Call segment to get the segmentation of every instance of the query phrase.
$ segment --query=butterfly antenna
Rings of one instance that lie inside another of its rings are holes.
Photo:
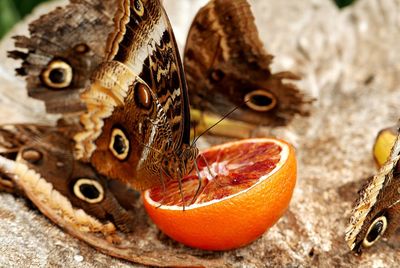
[[[191,125],[193,126],[193,140],[190,146],[192,147],[195,143],[196,133],[196,124]]]
[[[230,111],[226,114],[220,119],[215,123],[209,127],[198,136],[195,138],[194,139],[191,146],[195,144],[199,138],[205,134],[217,125],[222,121],[226,119],[228,117],[234,112],[241,107],[246,103],[250,101],[250,99],[246,99],[241,105],[237,106]]]

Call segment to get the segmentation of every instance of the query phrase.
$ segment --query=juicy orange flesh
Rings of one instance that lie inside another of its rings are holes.
[[[264,176],[273,170],[280,161],[282,148],[278,144],[271,142],[263,143],[246,143],[239,146],[234,145],[216,150],[208,151],[198,157],[197,163],[201,176],[200,181],[195,169],[181,181],[182,187],[183,200],[181,195],[178,181],[169,182],[163,187],[156,187],[151,189],[149,194],[151,199],[163,205],[168,205],[187,206],[193,204],[199,204],[210,201],[221,199],[247,189],[259,181],[260,177]]]

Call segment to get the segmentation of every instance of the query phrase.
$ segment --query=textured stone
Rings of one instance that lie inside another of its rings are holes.
[[[271,134],[291,141],[296,146],[298,159],[298,182],[290,208],[283,218],[265,235],[247,247],[223,253],[210,253],[211,257],[224,259],[229,266],[261,267],[265,266],[302,267],[316,266],[321,267],[396,267],[400,261],[399,248],[400,235],[379,243],[360,257],[351,254],[344,241],[344,233],[351,207],[357,196],[357,192],[366,177],[372,175],[375,171],[371,150],[375,135],[381,128],[395,124],[399,115],[400,87],[400,51],[398,47],[400,40],[400,0],[360,0],[353,6],[340,11],[334,6],[332,1],[304,0],[271,1],[253,0],[252,4],[261,36],[268,50],[275,55],[273,71],[290,69],[301,75],[304,79],[298,84],[316,99],[312,116],[308,118],[298,118],[289,126],[272,130],[260,129],[258,135]],[[55,266],[76,267],[124,267],[132,264],[102,254],[60,230],[23,199],[2,192],[0,196],[0,267],[51,267]],[[47,122],[53,120],[43,116],[43,105],[39,102],[26,100],[23,81],[13,76],[14,61],[5,59],[5,51],[12,48],[11,36],[26,29],[27,22],[23,22],[1,42],[0,69],[0,123],[13,122]],[[164,0],[177,31],[178,41],[182,46],[185,39],[185,32],[190,22],[187,15],[195,13],[195,8],[183,1]],[[161,236],[153,225],[146,240],[155,242]],[[195,0],[196,7],[205,2]],[[206,142],[213,143],[217,140],[209,138]],[[40,11],[48,9],[45,5]]]

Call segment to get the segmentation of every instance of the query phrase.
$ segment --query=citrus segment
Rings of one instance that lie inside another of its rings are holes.
[[[199,180],[196,170],[182,180],[183,201],[180,192],[178,182],[170,182],[164,187],[155,187],[144,192],[143,198],[147,212],[158,227],[169,236],[178,241],[189,246],[211,250],[226,250],[246,245],[260,236],[280,218],[288,207],[296,181],[296,162],[293,148],[288,144],[282,141],[273,139],[251,139],[226,144],[214,147],[202,153],[197,162],[201,179]],[[183,202],[186,206],[183,211]]]

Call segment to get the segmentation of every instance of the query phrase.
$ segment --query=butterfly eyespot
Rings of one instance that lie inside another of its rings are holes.
[[[223,71],[219,70],[213,70],[210,74],[210,79],[215,82],[221,81],[224,78],[225,74]]]
[[[36,164],[41,160],[43,156],[42,153],[34,149],[27,149],[23,151],[21,155],[22,159],[23,159],[28,162],[32,164]]]
[[[79,54],[84,54],[90,51],[90,49],[88,45],[81,43],[83,44],[78,44],[74,46],[74,51]]]
[[[88,203],[93,204],[101,202],[104,198],[104,190],[102,185],[97,181],[92,179],[86,178],[80,178],[74,183],[73,190],[75,196],[84,201]]]
[[[135,101],[138,106],[142,108],[147,110],[151,108],[153,103],[152,96],[150,90],[146,85],[141,83],[137,83],[135,86],[134,93]]]
[[[371,247],[375,242],[379,240],[379,238],[383,235],[386,230],[387,226],[387,219],[384,215],[380,217],[376,218],[370,226],[362,243],[363,247]]]
[[[125,160],[128,156],[130,148],[130,144],[128,139],[124,132],[120,129],[115,127],[112,131],[109,147],[110,150],[117,159],[121,160]]]
[[[277,100],[275,96],[271,93],[263,90],[255,90],[245,95],[244,100],[246,103],[246,105],[254,111],[263,112],[269,111],[275,108],[277,104]]]
[[[143,16],[144,12],[144,8],[143,4],[141,0],[134,0],[133,3],[133,7],[137,15],[141,16],[139,17]]]
[[[41,80],[47,87],[55,89],[63,89],[68,87],[71,85],[73,76],[73,70],[71,66],[66,62],[62,60],[52,60],[48,65],[45,70],[41,74]]]

